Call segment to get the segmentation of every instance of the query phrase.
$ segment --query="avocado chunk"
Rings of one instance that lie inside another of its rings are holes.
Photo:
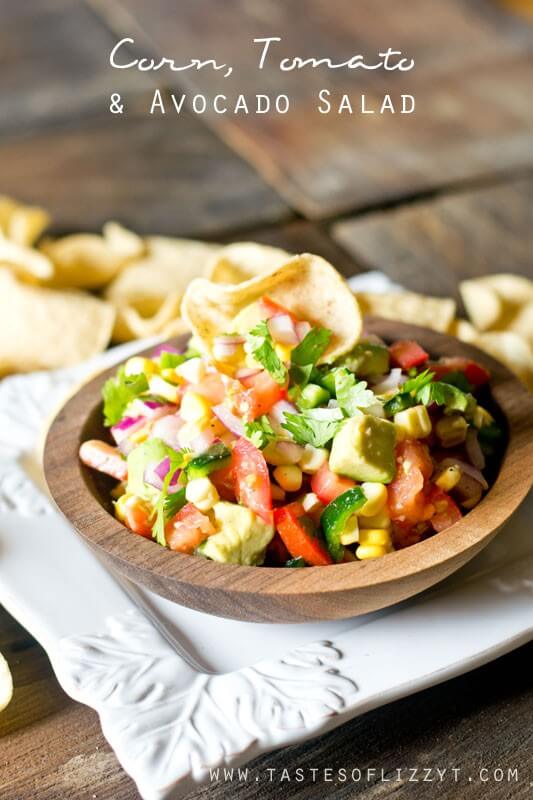
[[[365,342],[360,342],[345,356],[337,364],[346,367],[361,377],[386,374],[389,370],[390,360],[388,348],[386,346]]]
[[[127,488],[127,492],[138,496],[149,501],[153,501],[154,497],[158,494],[158,490],[144,482],[144,474],[146,467],[150,464],[157,464],[175,451],[160,439],[155,438],[148,440],[134,448],[129,454],[127,458],[128,479]]]
[[[329,463],[330,469],[334,472],[351,478],[358,481],[366,481],[388,483],[393,480],[396,471],[395,454],[396,433],[394,424],[386,420],[369,415],[360,415],[347,420],[335,436],[333,440]]]
[[[214,505],[213,510],[217,528],[217,532],[208,537],[197,549],[198,553],[220,563],[228,563],[246,565],[254,565],[263,563],[266,548],[274,536],[274,527],[266,523],[255,515],[250,509],[230,502],[221,501]]]

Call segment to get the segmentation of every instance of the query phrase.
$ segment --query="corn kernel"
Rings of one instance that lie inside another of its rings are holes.
[[[144,373],[148,378],[158,372],[157,364],[150,359],[138,356],[134,356],[127,360],[124,367],[125,375],[130,376]]]
[[[360,534],[357,516],[354,514],[349,518],[339,539],[342,545],[350,545],[359,541],[359,536]]]
[[[324,448],[317,448],[307,444],[304,449],[299,461],[299,465],[303,472],[310,474],[316,473],[328,459],[329,455],[328,451]]]
[[[271,489],[272,499],[277,502],[284,502],[286,498],[286,492],[277,485],[272,483]]]
[[[426,406],[418,405],[399,412],[394,415],[394,422],[398,439],[400,441],[406,439],[418,439],[427,437],[431,433],[432,425]]]
[[[292,349],[290,346],[278,343],[276,343],[274,348],[281,361],[286,362],[290,362]]]
[[[369,482],[365,482],[360,485],[366,497],[366,503],[361,507],[357,513],[360,516],[368,517],[373,516],[382,510],[386,505],[388,496],[386,486],[379,483]]]
[[[449,492],[459,483],[462,473],[458,465],[452,465],[443,470],[434,481],[436,485],[444,491]]]
[[[208,477],[200,477],[192,480],[188,482],[185,493],[187,501],[195,505],[198,510],[202,512],[208,511],[219,501],[219,495],[216,488]]]
[[[490,413],[485,409],[481,406],[477,405],[474,411],[473,416],[473,425],[478,429],[488,426],[494,423],[494,419]]]
[[[290,465],[295,463],[295,451],[291,448],[278,447],[277,442],[270,442],[263,450],[263,454],[267,463],[268,463],[274,466],[283,466]],[[298,455],[296,455],[296,459],[298,459]]]
[[[372,516],[359,516],[359,527],[365,529],[371,529],[373,528],[384,529],[392,527],[388,509],[386,506],[379,512]]]
[[[205,428],[202,424],[194,422],[188,422],[180,428],[178,435],[178,440],[181,448],[189,448],[193,440],[202,434]]]
[[[168,382],[174,385],[180,385],[181,380],[177,374],[175,368],[166,368],[161,370],[161,377]]]
[[[151,376],[148,381],[150,392],[155,395],[161,397],[169,402],[174,404],[178,402],[179,396],[179,388],[176,386],[166,381],[159,376]]]
[[[379,546],[387,548],[391,547],[392,542],[391,541],[390,531],[387,529],[360,529],[359,542],[363,545]]]
[[[296,492],[301,488],[302,482],[302,470],[296,465],[287,465],[285,466],[277,466],[273,473],[275,479],[282,489],[288,492]]]
[[[129,440],[133,445],[137,445],[142,443],[148,439],[149,433],[149,426],[145,426],[134,432],[131,436],[130,434]]]
[[[203,421],[207,422],[211,413],[211,406],[205,397],[194,392],[188,391],[183,396],[180,409],[180,415],[185,422],[197,423]]]
[[[315,493],[311,492],[306,494],[303,498],[302,503],[303,508],[305,512],[310,514],[319,510],[324,507],[322,503],[319,499]]]
[[[438,437],[443,447],[447,448],[455,446],[465,441],[468,427],[468,424],[463,416],[459,414],[453,414],[443,418],[437,422],[435,430]]]
[[[382,546],[372,545],[362,545],[360,544],[356,551],[356,557],[360,560],[367,560],[381,557],[387,554],[387,548]]]
[[[204,361],[199,357],[195,358],[189,359],[177,367],[175,369],[177,375],[184,380],[193,384],[200,383],[206,375],[206,367]]]
[[[121,522],[125,522],[125,515],[126,505],[129,499],[135,495],[125,493],[114,503],[115,511],[115,515],[117,519]]]

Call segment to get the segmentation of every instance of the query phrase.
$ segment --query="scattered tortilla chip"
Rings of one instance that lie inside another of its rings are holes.
[[[509,329],[520,336],[527,341],[531,348],[533,348],[533,301],[524,304],[517,312],[509,325]]]
[[[470,318],[475,327],[481,331],[485,331],[496,325],[503,311],[503,307],[501,299],[492,287],[479,280],[462,281],[459,285],[460,293],[465,307]]]
[[[458,318],[453,320],[448,331],[448,333],[465,342],[469,343],[473,343],[478,339],[479,334],[472,324],[466,320]]]
[[[48,225],[50,221],[50,216],[44,209],[36,206],[29,206],[19,203],[6,196],[0,198],[0,231],[4,237],[21,246],[32,246]]]
[[[217,284],[203,278],[192,281],[185,294],[182,305],[182,316],[189,323],[191,331],[206,352],[211,352],[215,335],[232,331],[232,323],[237,314],[262,296],[267,295],[285,306],[298,317],[309,322],[314,326],[328,328],[333,334],[328,348],[321,361],[331,361],[351,349],[358,341],[362,327],[361,314],[356,300],[344,279],[327,261],[315,255],[303,254],[293,258],[280,268],[264,275],[253,278],[238,285]]]
[[[527,343],[515,333],[510,331],[503,331],[499,332],[489,332],[478,335],[475,345],[503,363],[526,385],[529,390],[533,392],[533,352]]]
[[[523,276],[509,273],[501,273],[503,274],[488,275],[478,279],[476,281],[493,289],[500,298],[506,302],[517,305],[521,305],[525,302],[533,302],[533,281]]]
[[[162,332],[170,320],[169,308],[174,316],[179,316],[179,305],[187,285],[193,278],[203,274],[209,258],[218,250],[220,246],[196,241],[161,237],[150,237],[146,240],[147,252],[145,257],[126,266],[106,290],[105,297],[114,304],[117,310],[116,326],[113,336],[114,341],[123,342],[136,338],[140,335],[139,331],[145,331],[150,319],[149,333],[144,335],[156,335]]]
[[[427,327],[440,332],[447,332],[456,314],[456,304],[452,299],[432,297],[410,292],[373,293],[361,292],[355,292],[363,314],[378,316],[388,319],[401,321]]]
[[[70,235],[53,240],[45,240],[40,246],[40,250],[53,262],[55,269],[54,277],[50,282],[54,287],[96,289],[106,286],[131,259],[140,257],[144,252],[145,246],[142,238],[114,223],[107,223],[104,229],[104,235],[82,233]]]
[[[7,269],[0,269],[0,375],[42,369],[53,369],[78,363],[104,350],[110,340],[115,314],[113,307],[104,301],[75,291],[58,291],[19,283]]]
[[[8,267],[22,280],[34,283],[51,280],[54,274],[54,267],[51,261],[47,256],[28,246],[17,243],[6,238],[0,235],[0,267]]]
[[[11,675],[8,664],[4,657],[0,653],[0,712],[7,706],[11,699],[13,694],[13,684]]]
[[[214,282],[230,284],[236,284],[279,268],[291,258],[291,254],[282,249],[253,242],[237,242],[222,248],[215,254],[206,267],[205,277]]]

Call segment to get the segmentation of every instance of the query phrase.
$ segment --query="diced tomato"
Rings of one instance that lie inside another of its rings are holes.
[[[221,375],[218,373],[208,373],[200,383],[191,385],[190,390],[205,397],[212,405],[217,405],[223,402],[226,396],[226,390]]]
[[[326,461],[316,473],[311,476],[311,490],[315,493],[322,503],[326,505],[348,490],[355,486],[355,482],[351,479],[339,476],[330,470]]]
[[[395,478],[388,487],[388,503],[390,515],[392,520],[409,524],[415,524],[428,519],[434,511],[428,503],[424,489],[426,482],[431,476],[433,469],[433,463],[426,446],[415,440],[406,440],[398,444],[396,452],[397,469]]]
[[[319,539],[310,532],[314,526],[311,520],[306,516],[301,503],[295,502],[275,510],[274,517],[276,528],[292,558],[302,557],[310,566],[322,566],[332,564],[332,559],[326,548],[322,544]]]
[[[215,486],[221,498],[228,501],[233,502],[235,501],[235,489],[234,468],[233,455],[232,459],[227,466],[212,472],[209,476],[210,479]]]
[[[264,414],[268,413],[276,402],[285,397],[286,393],[286,387],[279,384],[272,378],[266,370],[262,370],[257,373],[241,380],[246,389],[235,396],[234,400],[237,411],[246,421],[251,421]]]
[[[151,538],[152,534],[152,528],[151,511],[148,505],[139,497],[135,496],[131,496],[126,501],[123,507],[124,523],[131,531],[146,538]]]
[[[266,560],[267,562],[281,567],[291,556],[279,534],[277,532],[267,547],[266,554]]]
[[[461,511],[451,496],[438,487],[433,485],[428,495],[428,499],[434,509],[434,514],[431,516],[430,523],[434,530],[438,532],[443,530],[451,526],[462,518],[462,513]]]
[[[425,480],[430,478],[433,472],[434,467],[428,446],[417,440],[405,440],[397,444],[396,451],[396,455],[397,461],[401,461],[405,471],[409,471],[413,467],[419,468]]]
[[[188,503],[165,525],[165,536],[168,547],[174,551],[190,554],[215,530],[209,518],[198,510],[193,504]]]
[[[233,451],[233,470],[236,496],[239,502],[252,510],[268,524],[272,524],[272,500],[271,485],[268,467],[262,452],[244,437],[243,437],[238,439]]]
[[[420,365],[428,360],[429,355],[417,342],[409,340],[400,340],[394,343],[388,348],[393,366],[400,366],[404,371]]]
[[[298,320],[287,308],[273,300],[267,296],[264,296],[258,301],[261,313],[264,319],[269,319],[275,316],[282,315],[288,315],[295,324]]]
[[[490,375],[489,371],[475,361],[459,357],[451,357],[447,358],[441,358],[438,362],[432,363],[429,367],[435,374],[437,381],[450,372],[462,372],[471,386],[478,387],[487,383],[490,379]]]

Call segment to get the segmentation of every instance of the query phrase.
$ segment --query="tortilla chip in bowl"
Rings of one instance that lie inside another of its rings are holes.
[[[333,266],[319,256],[304,254],[292,258],[279,268],[236,285],[218,284],[203,278],[192,281],[185,294],[182,305],[182,316],[193,333],[195,342],[204,352],[212,353],[215,336],[236,330],[236,318],[245,312],[248,320],[254,315],[247,312],[260,297],[265,296],[280,303],[297,317],[308,320],[313,326],[327,328],[332,332],[330,344],[321,361],[331,361],[350,350],[358,342],[362,329],[362,319],[357,301],[347,284]]]

